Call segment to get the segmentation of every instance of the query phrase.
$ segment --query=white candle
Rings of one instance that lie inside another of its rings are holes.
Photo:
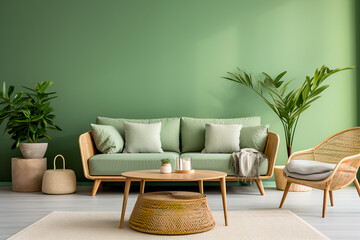
[[[182,169],[185,170],[191,170],[191,162],[189,161],[183,160],[182,163]]]

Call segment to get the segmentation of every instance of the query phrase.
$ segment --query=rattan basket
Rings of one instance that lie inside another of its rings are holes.
[[[210,230],[216,225],[206,200],[206,195],[200,193],[190,192],[175,192],[156,192],[140,194],[129,220],[130,227],[138,231],[155,234],[177,235],[182,234],[189,234],[202,232]]]
[[[48,170],[46,170],[43,176],[42,187],[42,192],[48,194],[67,194],[74,193],[76,190],[76,178],[75,173],[74,171],[69,169],[65,169],[65,160],[63,156],[59,154],[54,159],[54,169]],[[63,169],[56,169],[56,158],[61,157],[63,161]]]

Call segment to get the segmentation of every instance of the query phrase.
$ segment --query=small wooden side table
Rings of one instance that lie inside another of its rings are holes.
[[[285,166],[275,166],[274,169],[275,175],[276,187],[279,191],[280,190],[284,191],[286,186],[287,181],[285,177],[283,175],[283,170]],[[294,192],[307,192],[312,190],[312,188],[310,187],[305,186],[296,184],[292,183],[294,184],[291,184],[289,191]]]
[[[47,158],[35,159],[12,158],[11,162],[12,168],[12,190],[19,192],[28,192],[41,191],[42,181],[43,175],[47,168]]]

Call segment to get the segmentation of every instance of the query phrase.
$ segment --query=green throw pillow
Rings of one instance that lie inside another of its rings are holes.
[[[253,148],[261,152],[263,152],[265,148],[266,140],[267,142],[268,130],[268,126],[255,126],[251,127],[244,127],[241,129],[240,142],[240,147],[243,148]]]
[[[125,140],[125,148],[124,153],[159,153],[163,152],[161,145],[161,140],[160,136],[161,128],[161,122],[146,124],[134,123],[124,122]]]
[[[240,152],[240,133],[242,126],[241,124],[237,124],[225,125],[206,123],[205,126],[206,129],[205,134],[205,147],[203,152],[208,153],[225,153]]]
[[[161,122],[161,131],[160,136],[161,140],[161,144],[163,151],[176,152],[180,153],[180,118],[169,118],[147,119],[133,119],[117,118],[97,117],[96,124],[107,125],[111,125],[115,127],[120,133],[125,140],[125,135],[123,123],[125,122],[136,123],[148,124],[152,123]]]
[[[205,123],[220,124],[228,125],[231,124],[240,124],[245,127],[252,126],[257,126],[261,124],[261,120],[260,117],[233,118],[225,119],[207,119],[195,118],[181,117],[181,145],[183,153],[188,152],[200,152],[204,149],[205,145]]]
[[[122,151],[124,146],[124,142],[123,139],[120,134],[115,127],[108,125],[103,125],[91,124],[91,127],[92,131],[91,131],[96,147],[100,152],[109,154],[113,153],[117,153]]]

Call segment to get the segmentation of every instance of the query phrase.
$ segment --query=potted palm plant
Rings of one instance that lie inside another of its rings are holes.
[[[288,87],[292,80],[287,82],[282,79],[287,72],[285,71],[276,76],[274,79],[267,74],[263,72],[263,80],[258,79],[254,76],[245,72],[238,68],[236,72],[228,72],[229,77],[223,77],[226,79],[243,85],[255,91],[275,113],[279,118],[283,126],[286,142],[288,156],[291,156],[293,142],[298,121],[302,113],[310,107],[313,102],[320,98],[323,91],[329,87],[329,85],[323,84],[328,77],[335,73],[353,68],[353,67],[330,69],[324,65],[319,69],[316,69],[313,77],[307,76],[301,86],[290,91],[288,91]]]
[[[19,146],[24,158],[42,158],[47,150],[47,143],[38,143],[39,139],[46,138],[52,140],[47,133],[48,130],[62,131],[53,121],[55,117],[53,108],[50,107],[50,100],[56,98],[55,92],[47,92],[47,88],[54,83],[50,81],[46,82],[37,83],[34,88],[24,87],[26,91],[20,91],[13,97],[11,97],[16,87],[10,86],[7,90],[5,82],[3,84],[3,89],[0,93],[0,105],[6,105],[0,111],[0,125],[6,122],[4,133],[7,132],[13,141],[12,149],[18,148]]]

